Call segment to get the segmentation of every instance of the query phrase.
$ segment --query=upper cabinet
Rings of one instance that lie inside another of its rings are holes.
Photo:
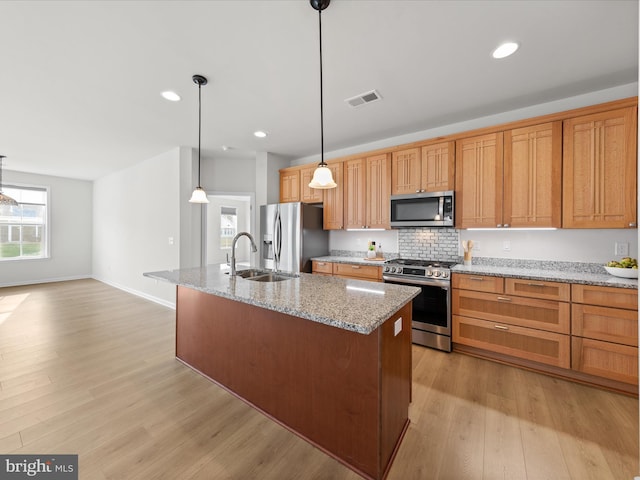
[[[563,168],[563,228],[636,228],[637,224],[636,204],[637,200],[637,106],[572,118],[564,121]]]
[[[283,203],[300,201],[300,168],[288,168],[280,170],[280,202]]]
[[[504,131],[504,193],[502,227],[561,227],[562,151],[562,121]]]
[[[308,186],[318,165],[313,165],[311,166],[305,167],[300,170],[300,201],[306,203],[319,203],[323,202],[323,189],[315,189]]]
[[[459,140],[456,149],[456,209],[458,214],[456,225],[462,228],[561,227],[561,184],[562,122],[552,122]]]
[[[390,154],[386,153],[369,157],[344,161],[344,229],[377,228],[390,229],[391,164]]]
[[[493,228],[502,226],[502,188],[503,166],[503,133],[499,132],[458,140],[456,144],[456,214],[455,225],[460,228],[478,227]]]
[[[322,190],[323,194],[323,228],[326,230],[336,230],[343,229],[344,221],[344,203],[343,199],[344,193],[344,185],[343,162],[327,164],[331,171],[333,178],[337,185],[337,188]]]
[[[454,162],[455,142],[450,141],[397,151],[393,152],[392,161],[392,176],[391,195],[453,190],[454,186]]]

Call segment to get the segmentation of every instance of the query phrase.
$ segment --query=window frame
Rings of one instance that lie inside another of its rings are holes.
[[[42,191],[45,193],[44,216],[43,228],[44,232],[42,237],[43,241],[43,247],[44,253],[40,256],[24,256],[0,258],[0,263],[4,262],[19,261],[32,261],[47,260],[51,258],[51,203],[50,186],[44,185],[29,184],[18,182],[3,182],[2,187],[3,192],[7,189],[29,190]],[[24,205],[42,205],[25,202]],[[21,223],[19,225],[35,225],[37,224]],[[24,202],[18,202],[21,206]],[[3,223],[2,225],[12,225]]]

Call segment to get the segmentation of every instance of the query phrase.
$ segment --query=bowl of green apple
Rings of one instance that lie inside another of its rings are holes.
[[[613,260],[607,263],[604,267],[606,271],[610,274],[618,277],[627,278],[638,278],[638,266],[637,259],[629,257],[624,257],[619,261]]]

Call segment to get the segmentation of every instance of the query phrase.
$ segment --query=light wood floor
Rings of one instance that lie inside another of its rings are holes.
[[[0,453],[79,454],[81,480],[121,479],[242,479],[307,479],[356,480],[360,477],[174,359],[174,311],[91,280],[0,289]],[[388,478],[392,480],[422,479],[530,479],[630,480],[638,473],[638,403],[636,399],[458,354],[448,354],[415,346],[413,350],[414,375],[411,423]]]

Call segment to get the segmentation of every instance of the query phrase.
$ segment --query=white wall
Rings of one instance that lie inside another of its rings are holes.
[[[143,161],[131,167],[101,178],[94,182],[93,276],[97,279],[127,291],[170,305],[175,304],[175,286],[144,277],[143,272],[175,269],[180,267],[180,243],[189,239],[181,237],[180,208],[197,209],[201,207],[188,204],[189,192],[184,191],[179,180],[181,171],[181,149],[177,148],[159,156]],[[189,155],[185,162],[192,161]]]
[[[11,183],[49,187],[49,258],[45,259],[3,261],[0,265],[0,286],[29,284],[91,277],[92,259],[92,182],[4,170],[4,183]]]

